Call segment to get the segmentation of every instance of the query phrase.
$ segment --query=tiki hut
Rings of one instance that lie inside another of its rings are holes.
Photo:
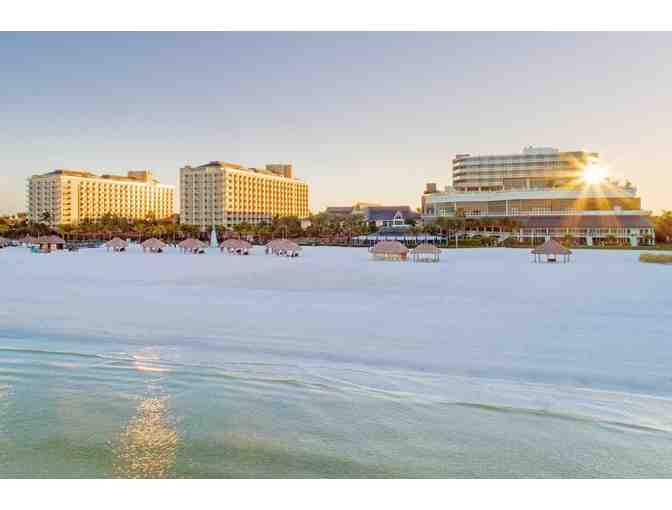
[[[266,254],[273,254],[278,256],[297,257],[302,249],[299,245],[291,241],[284,239],[276,239],[269,242],[266,246]]]
[[[128,247],[128,243],[120,238],[116,237],[108,241],[104,245],[107,251],[111,250],[115,252],[122,252],[126,251]]]
[[[558,261],[561,256],[563,263],[569,262],[572,251],[565,247],[558,242],[552,239],[551,239],[530,251],[533,256],[533,262],[547,262],[554,263]]]
[[[239,255],[249,255],[250,250],[252,249],[252,245],[248,242],[244,240],[238,239],[227,239],[220,244],[220,251],[224,252],[226,250],[228,254]]]
[[[158,253],[162,253],[164,249],[167,245],[160,240],[155,238],[151,238],[144,241],[141,245],[143,249],[143,252]]]
[[[63,250],[65,247],[66,242],[58,236],[54,235],[50,235],[48,236],[42,236],[38,238],[35,243],[38,245],[40,252],[49,253],[54,251]]]
[[[207,246],[207,244],[197,239],[189,238],[179,243],[178,246],[183,253],[201,254],[205,253],[205,249]]]
[[[20,243],[25,245],[26,246],[36,245],[37,243],[37,238],[29,235],[26,235],[25,237],[20,240]]]
[[[435,245],[427,243],[423,243],[416,246],[411,252],[412,256],[412,260],[415,262],[437,262],[440,260],[440,256],[441,252],[440,248]]]
[[[388,260],[403,261],[407,260],[408,251],[409,251],[407,247],[398,241],[380,241],[371,248],[370,247],[370,252],[374,260]]]
[[[284,251],[284,255],[290,257],[298,257],[302,249],[298,244],[292,241],[285,240],[282,246],[282,251]]]

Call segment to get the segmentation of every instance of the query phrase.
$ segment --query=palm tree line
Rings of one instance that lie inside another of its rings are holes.
[[[17,239],[29,235],[34,236],[57,234],[68,240],[106,240],[113,237],[132,238],[140,241],[152,237],[160,238],[169,242],[176,242],[189,237],[208,238],[210,230],[205,231],[197,226],[180,224],[178,215],[165,219],[157,219],[151,216],[144,219],[129,219],[112,215],[105,215],[97,220],[84,220],[76,225],[51,225],[50,213],[44,212],[38,221],[30,221],[25,213],[9,216],[0,216],[0,235]],[[358,215],[338,216],[319,213],[310,216],[304,226],[298,217],[275,217],[270,222],[253,224],[242,222],[230,228],[216,226],[218,237],[246,237],[260,239],[304,237],[331,242],[348,242],[357,236],[374,233],[379,229]],[[480,218],[455,216],[438,218],[433,222],[419,225],[413,220],[408,220],[409,228],[405,231],[411,236],[422,234],[439,235],[452,239],[465,237],[467,232],[477,235],[486,240],[508,232],[514,234],[519,231],[521,223],[513,218]],[[656,241],[660,243],[672,242],[672,211],[663,211],[661,215],[650,217],[656,229]],[[567,236],[566,242],[571,244],[571,236]]]
[[[178,215],[167,219],[159,219],[149,216],[144,219],[130,219],[109,214],[95,220],[85,219],[77,224],[51,225],[50,213],[46,212],[40,216],[40,221],[30,221],[26,214],[0,217],[0,235],[15,238],[53,234],[57,234],[68,240],[105,240],[114,237],[130,238],[139,240],[154,237],[169,241],[177,241],[190,237],[207,238],[210,234],[209,229],[205,231],[197,226],[180,224]],[[266,239],[281,237],[292,238],[304,237],[345,241],[357,236],[374,233],[378,230],[376,226],[365,221],[362,217],[354,215],[342,217],[319,213],[310,216],[304,227],[298,217],[275,217],[270,222],[253,224],[244,222],[235,225],[229,229],[222,226],[216,227],[219,237],[242,236]],[[407,232],[411,236],[421,234],[439,234],[453,237],[467,231],[480,231],[485,234],[506,231],[515,227],[515,221],[506,219],[496,220],[469,218],[450,218],[440,217],[435,222],[422,225],[418,225],[414,220],[409,220]]]

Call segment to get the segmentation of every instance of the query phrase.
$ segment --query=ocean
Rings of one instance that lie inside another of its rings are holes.
[[[12,248],[0,251],[0,477],[245,478],[329,477],[370,478],[669,477],[672,473],[672,295],[672,272],[665,266],[639,264],[636,252],[576,251],[570,265],[531,264],[527,251],[510,249],[447,250],[438,264],[375,262],[362,249],[308,248],[296,260],[264,255],[260,248],[247,258],[211,253],[204,255],[113,253],[98,250],[42,255]]]

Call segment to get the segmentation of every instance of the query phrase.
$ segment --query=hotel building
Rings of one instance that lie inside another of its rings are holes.
[[[29,219],[36,222],[41,221],[45,213],[49,213],[49,221],[50,225],[65,224],[76,224],[84,220],[96,220],[107,214],[114,215],[130,219],[143,219],[151,215],[158,219],[168,218],[173,215],[175,186],[160,184],[154,179],[151,170],[129,171],[126,176],[106,175],[97,176],[87,171],[75,170],[56,170],[49,173],[30,176],[28,183],[28,203]]]
[[[308,197],[309,189],[308,184],[294,177],[292,165],[280,164],[266,165],[264,169],[248,168],[236,164],[219,161],[213,161],[197,167],[185,166],[180,171],[180,191],[181,223],[198,226],[204,230],[215,225],[230,227],[240,223],[270,223],[274,216],[295,216],[301,219],[309,216]]]
[[[602,169],[598,153],[583,151],[562,152],[556,149],[527,147],[519,154],[480,156],[460,154],[453,159],[453,185],[439,191],[435,183],[429,183],[422,197],[423,220],[431,222],[440,217],[489,218],[514,218],[519,226],[518,236],[520,240],[560,238],[571,235],[580,243],[591,245],[611,237],[633,245],[653,243],[654,230],[647,211],[643,211],[637,189],[628,182],[622,186],[602,177],[599,173]]]

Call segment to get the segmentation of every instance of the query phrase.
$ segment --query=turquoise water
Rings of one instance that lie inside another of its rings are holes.
[[[0,317],[0,477],[669,477],[672,471],[672,391],[669,298],[660,288],[661,274],[644,267],[631,294],[616,294],[610,282],[624,262],[611,254],[596,265],[578,262],[564,273],[561,287],[576,298],[542,305],[537,294],[550,294],[550,283],[536,282],[536,296],[500,290],[529,274],[530,266],[505,251],[487,250],[449,265],[421,266],[368,263],[364,252],[347,251],[353,262],[345,272],[342,252],[307,250],[302,261],[256,258],[254,276],[244,271],[250,262],[203,256],[197,268],[169,254],[161,260],[132,255],[100,263],[102,253],[7,258],[2,276],[9,289]],[[579,286],[588,285],[602,284],[600,299],[588,299]],[[505,258],[506,275],[476,257]],[[469,284],[470,272],[485,272],[485,281]],[[58,269],[58,286],[45,268]],[[398,292],[414,282],[415,293]],[[56,290],[33,291],[39,284]]]

